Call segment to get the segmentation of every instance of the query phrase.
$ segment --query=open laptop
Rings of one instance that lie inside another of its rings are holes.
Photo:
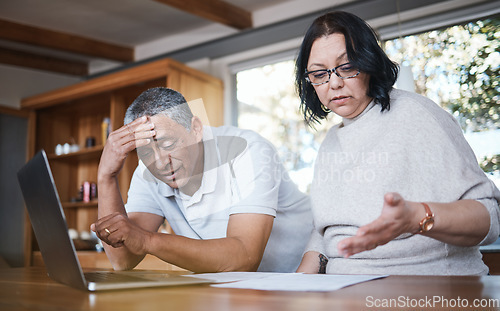
[[[34,232],[38,242],[45,265],[49,276],[56,281],[80,289],[94,291],[131,288],[184,285],[206,283],[211,281],[199,278],[186,277],[179,275],[173,276],[157,271],[128,271],[124,272],[108,271],[83,272],[77,256],[73,242],[69,236],[68,229],[62,206],[56,188],[45,151],[41,150],[18,171],[18,178]]]

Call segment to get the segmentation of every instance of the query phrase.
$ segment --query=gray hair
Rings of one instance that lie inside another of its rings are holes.
[[[184,127],[189,131],[191,128],[191,122],[193,115],[183,95],[176,91],[165,87],[157,87],[146,90],[137,97],[127,109],[124,120],[124,124],[128,124],[134,120],[143,116],[154,116],[158,114],[163,114]]]

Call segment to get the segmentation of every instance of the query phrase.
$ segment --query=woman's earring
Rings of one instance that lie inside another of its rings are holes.
[[[326,105],[321,104],[321,106],[322,110],[326,113],[330,113],[332,111],[330,109],[325,106]]]

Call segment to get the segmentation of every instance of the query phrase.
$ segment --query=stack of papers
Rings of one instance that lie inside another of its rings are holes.
[[[388,275],[339,275],[317,274],[285,273],[246,272],[245,272],[225,272],[221,273],[210,273],[190,275],[189,276],[212,280],[215,284],[210,286],[222,288],[232,288],[279,291],[332,291],[363,282],[386,277]]]

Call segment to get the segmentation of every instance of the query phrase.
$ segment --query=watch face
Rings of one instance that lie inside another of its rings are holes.
[[[422,231],[426,232],[431,230],[434,224],[434,219],[430,217],[429,217],[425,219],[424,220],[421,227]]]

